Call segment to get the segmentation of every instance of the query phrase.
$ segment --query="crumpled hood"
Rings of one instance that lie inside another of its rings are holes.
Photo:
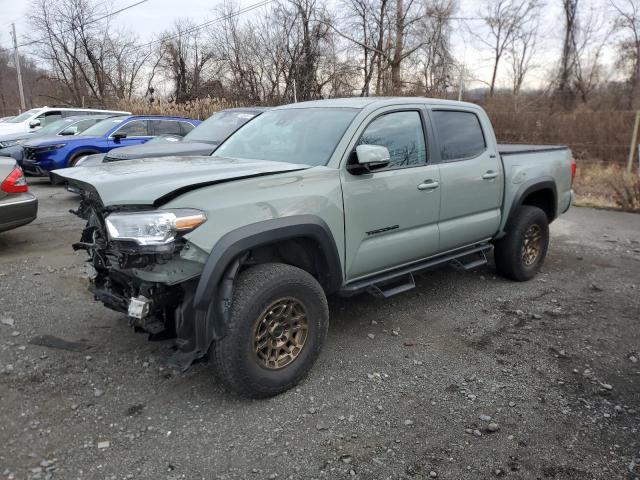
[[[206,143],[188,142],[180,141],[182,142],[170,142],[145,144],[119,148],[111,150],[105,157],[104,162],[135,159],[138,158],[145,158],[181,155],[208,155],[214,150],[215,146]]]
[[[159,206],[185,192],[205,186],[239,179],[273,174],[310,168],[311,166],[281,162],[237,159],[205,156],[201,157],[166,157],[120,161],[85,167],[81,166],[51,171],[51,179],[56,183],[66,183],[86,191],[97,193],[105,207],[120,205],[150,205]]]

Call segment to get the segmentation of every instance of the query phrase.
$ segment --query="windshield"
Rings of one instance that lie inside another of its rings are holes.
[[[2,123],[19,123],[23,122],[28,119],[35,114],[39,113],[42,109],[31,109],[11,119],[4,122]]]
[[[101,121],[90,127],[85,130],[78,135],[83,136],[94,136],[99,137],[103,136],[109,132],[113,128],[124,121],[125,117],[114,117]]]
[[[195,128],[184,137],[184,141],[218,144],[228,137],[232,133],[251,119],[255,117],[255,113],[231,111],[223,111],[216,113]]]
[[[38,133],[38,135],[42,135],[57,134],[68,125],[72,123],[74,120],[65,119],[61,119],[47,125],[33,133]]]
[[[267,111],[253,121],[248,123],[221,145],[212,156],[265,160],[310,165],[326,165],[335,148],[348,126],[359,110],[346,108],[293,108]]]

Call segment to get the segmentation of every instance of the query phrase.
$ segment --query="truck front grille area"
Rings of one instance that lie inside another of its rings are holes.
[[[24,158],[30,160],[37,160],[37,153],[38,149],[37,148],[29,147],[24,147]]]
[[[88,261],[95,271],[90,280],[89,289],[96,299],[110,309],[126,314],[132,298],[145,297],[149,302],[149,316],[141,319],[129,319],[133,326],[155,334],[161,331],[166,335],[173,336],[175,329],[173,322],[174,313],[185,293],[180,286],[169,286],[143,281],[131,274],[131,269],[161,263],[168,260],[173,255],[149,254],[137,254],[128,249],[126,245],[121,247],[118,242],[109,241],[104,221],[105,213],[99,200],[84,193],[79,209],[73,213],[87,221],[79,242],[73,244],[74,250],[85,250],[89,257]]]

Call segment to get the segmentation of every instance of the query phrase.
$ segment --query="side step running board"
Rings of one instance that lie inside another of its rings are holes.
[[[412,289],[415,288],[415,281],[412,273],[408,273],[407,275],[385,284],[380,283],[376,284],[372,284],[367,288],[367,292],[375,297],[384,298],[388,298],[394,295],[399,294]]]
[[[487,256],[494,247],[486,242],[478,245],[448,253],[399,268],[395,270],[354,282],[343,286],[339,292],[341,296],[348,297],[363,292],[367,292],[377,297],[387,298],[394,295],[408,291],[416,287],[413,274],[447,265],[462,270],[469,270],[487,263]]]
[[[452,267],[456,269],[461,270],[467,271],[478,267],[484,265],[488,263],[487,254],[488,251],[482,250],[481,251],[455,259],[450,262]]]

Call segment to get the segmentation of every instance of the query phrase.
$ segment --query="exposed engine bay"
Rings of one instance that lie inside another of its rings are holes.
[[[116,209],[106,210],[94,194],[83,192],[79,208],[71,212],[87,221],[79,242],[73,244],[73,250],[85,250],[89,256],[89,262],[94,271],[89,288],[96,300],[101,301],[106,307],[128,315],[129,323],[138,329],[146,331],[155,336],[166,338],[175,336],[175,310],[181,304],[185,294],[182,284],[169,286],[158,282],[147,282],[132,274],[132,269],[143,270],[169,263],[184,246],[184,241],[177,241],[158,251],[148,248],[140,248],[134,242],[118,241],[109,241],[104,217]]]

